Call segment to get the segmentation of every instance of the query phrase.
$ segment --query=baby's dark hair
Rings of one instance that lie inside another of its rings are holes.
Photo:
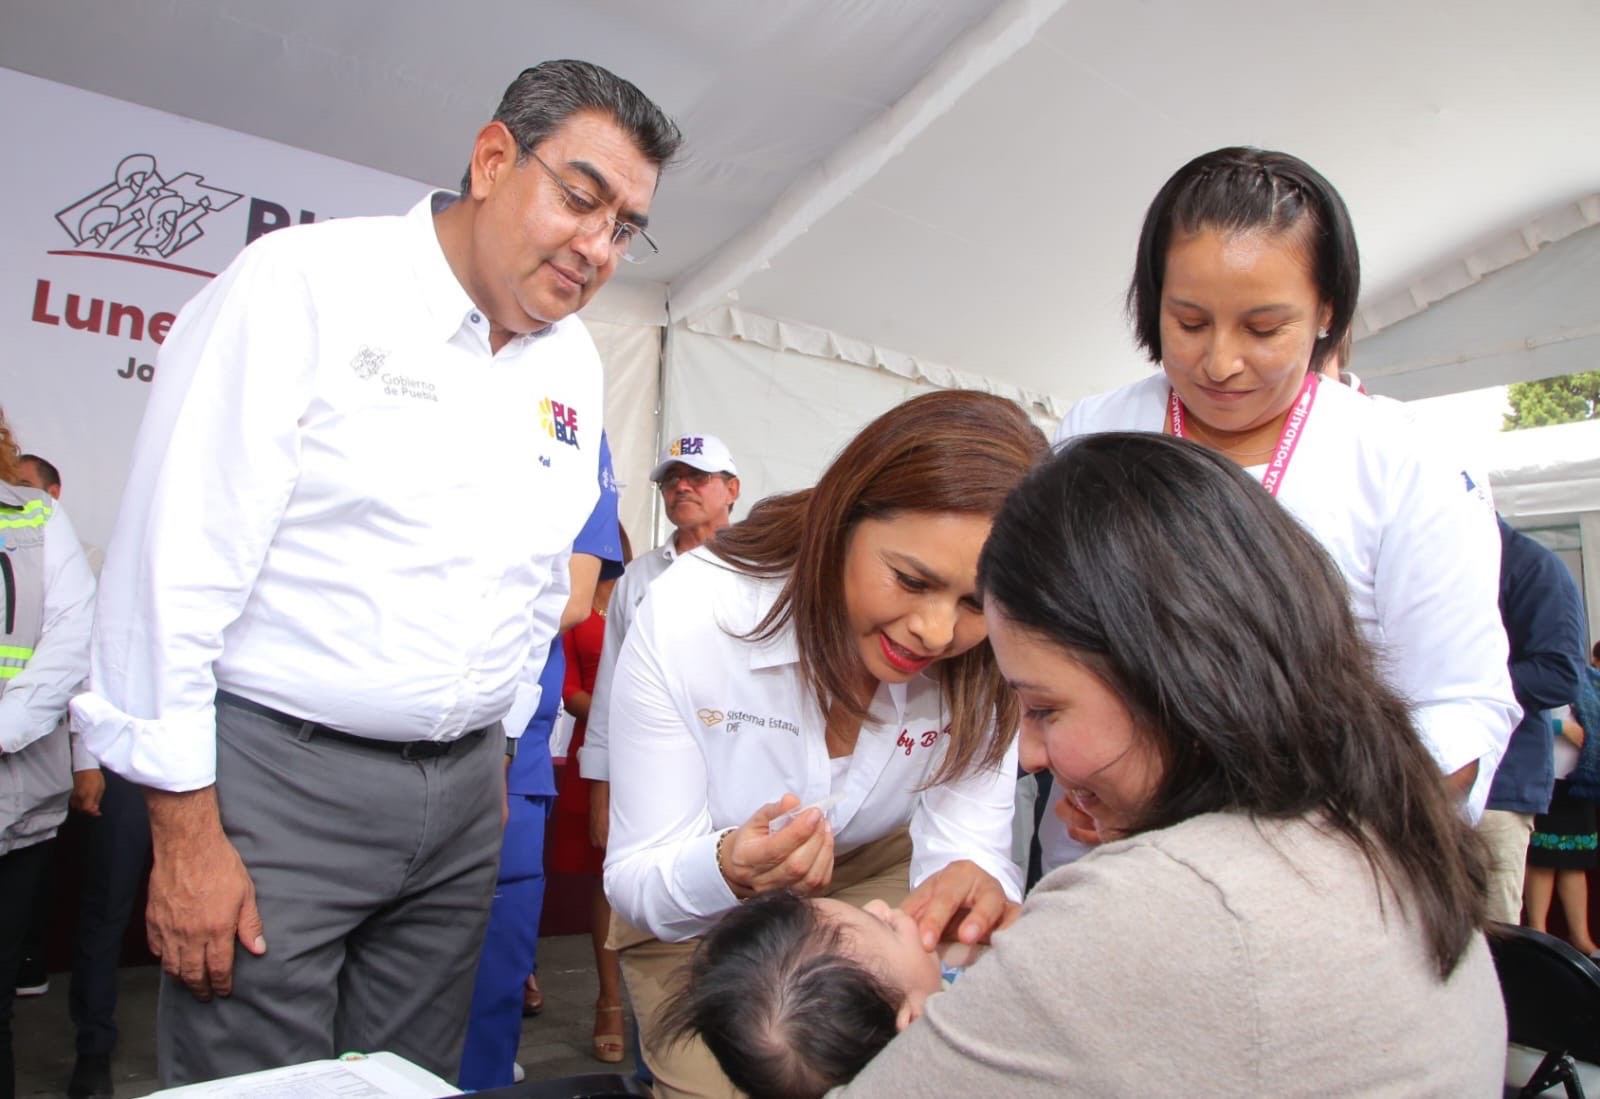
[[[706,1044],[731,1082],[754,1099],[812,1099],[852,1079],[895,1035],[899,996],[894,989],[843,950],[843,929],[821,918],[815,903],[786,889],[760,895],[729,911],[702,939],[686,966],[686,979],[663,1015],[663,1033],[669,1043],[698,1035]]]

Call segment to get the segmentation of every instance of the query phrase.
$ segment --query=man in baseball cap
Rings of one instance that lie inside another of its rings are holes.
[[[720,439],[710,435],[686,434],[672,439],[665,448],[660,462],[651,470],[650,479],[660,487],[669,520],[677,530],[674,537],[647,558],[666,554],[659,568],[649,569],[651,579],[660,573],[675,556],[688,552],[711,537],[729,522],[732,508],[737,499],[739,487],[736,467],[729,449]],[[645,585],[637,587],[637,599],[642,599]]]
[[[661,460],[653,469],[650,475],[651,481],[661,484],[669,471],[675,466],[681,465],[705,473],[720,473],[729,478],[737,478],[737,472],[731,453],[725,444],[713,435],[683,435],[671,440],[664,451]]]
[[[579,757],[580,774],[594,783],[591,789],[591,838],[599,848],[605,844],[608,821],[608,704],[612,674],[631,621],[651,582],[680,557],[707,541],[728,524],[741,487],[730,449],[714,435],[687,433],[670,438],[650,477],[658,486],[675,533],[661,546],[634,559],[616,585],[609,604],[602,656],[593,693],[585,740]]]

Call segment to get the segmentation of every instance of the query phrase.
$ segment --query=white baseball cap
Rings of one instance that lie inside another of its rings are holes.
[[[663,452],[661,460],[651,471],[650,480],[659,483],[669,467],[675,464],[682,464],[707,473],[722,473],[737,476],[737,470],[729,450],[723,442],[714,436],[687,434],[671,439]]]

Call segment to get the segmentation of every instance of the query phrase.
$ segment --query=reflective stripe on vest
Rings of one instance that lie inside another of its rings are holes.
[[[52,507],[44,501],[36,500],[29,500],[19,508],[8,508],[0,511],[0,529],[38,528],[44,526],[52,514]]]
[[[34,654],[34,648],[15,646],[0,646],[0,680],[13,678],[20,673]]]

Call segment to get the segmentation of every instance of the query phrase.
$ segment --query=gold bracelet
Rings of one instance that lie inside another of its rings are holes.
[[[735,883],[728,874],[724,859],[724,853],[730,838],[737,830],[736,828],[728,828],[722,833],[718,840],[715,851],[716,864],[720,874],[729,887],[736,895],[741,897],[748,895],[749,891]]]

